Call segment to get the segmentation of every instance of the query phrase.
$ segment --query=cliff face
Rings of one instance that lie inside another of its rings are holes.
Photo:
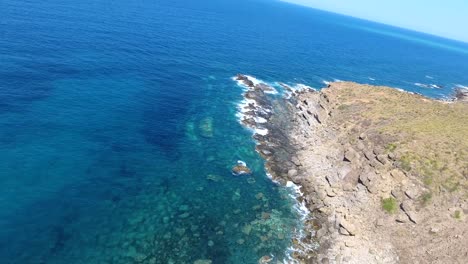
[[[326,262],[367,263],[427,263],[467,263],[468,251],[464,245],[468,244],[468,229],[463,215],[468,212],[467,196],[468,160],[468,104],[462,102],[448,103],[431,100],[421,96],[383,87],[377,87],[345,82],[338,82],[319,92],[305,92],[294,95],[296,103],[293,121],[295,128],[289,131],[289,136],[296,147],[300,164],[297,175],[290,178],[303,187],[310,208],[322,222],[323,226],[315,235],[322,246],[316,260]]]
[[[269,100],[263,85],[256,85],[245,79],[244,83],[249,89],[244,96],[251,101],[246,107],[244,125],[269,132],[254,135],[258,142],[257,150],[267,161],[266,166],[273,178],[284,184],[289,180],[300,186],[304,195],[299,199],[305,202],[313,218],[305,222],[305,235],[293,241],[296,248],[294,257],[302,263],[464,263],[468,260],[468,228],[465,217],[468,210],[468,103],[458,100],[451,103],[432,100],[421,96],[386,87],[379,87],[346,82],[333,83],[320,91],[309,89],[295,91],[286,85],[281,84],[291,95],[275,100]],[[319,243],[318,250],[309,245]],[[261,116],[265,122],[255,122]]]

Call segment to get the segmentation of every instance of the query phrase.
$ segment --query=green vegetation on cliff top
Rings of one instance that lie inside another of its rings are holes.
[[[358,124],[373,136],[374,141],[384,147],[386,153],[392,153],[397,159],[398,166],[403,170],[416,176],[434,193],[460,191],[467,196],[468,183],[468,103],[459,102],[453,103],[437,101],[418,95],[408,93],[386,87],[378,87],[345,82],[333,83],[332,89],[325,89],[325,94],[330,97],[338,104],[337,108],[343,113],[343,119],[349,124]]]

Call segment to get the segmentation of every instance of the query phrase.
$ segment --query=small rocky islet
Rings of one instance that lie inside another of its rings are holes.
[[[255,130],[264,129],[269,133],[253,133],[257,143],[257,151],[265,158],[267,170],[274,180],[284,185],[289,181],[299,185],[303,195],[297,200],[304,203],[311,213],[304,221],[303,234],[292,239],[294,250],[292,256],[297,263],[412,263],[422,261],[434,263],[464,263],[467,258],[468,231],[465,215],[468,211],[467,203],[468,139],[468,90],[459,88],[454,90],[453,100],[440,101],[392,88],[359,84],[350,82],[336,82],[319,91],[307,88],[298,90],[283,83],[278,84],[285,90],[283,96],[271,96],[267,93],[269,85],[256,83],[247,75],[238,74],[234,79],[248,90],[243,94],[246,102],[242,107],[242,124]],[[259,116],[268,122],[257,122]]]

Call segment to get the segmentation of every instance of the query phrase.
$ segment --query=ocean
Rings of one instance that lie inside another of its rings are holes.
[[[291,239],[300,231],[302,215],[297,209],[294,190],[272,182],[265,171],[264,162],[256,152],[252,132],[239,123],[238,110],[243,90],[232,78],[238,73],[248,74],[267,82],[282,81],[293,86],[302,84],[321,89],[329,81],[343,80],[391,86],[441,99],[450,97],[454,88],[468,86],[468,44],[272,0],[206,0],[194,1],[172,0],[133,1],[71,0],[1,0],[0,9],[0,262],[28,264],[51,263],[193,263],[198,260],[210,260],[214,263],[255,263],[264,255],[280,261],[288,258]],[[252,171],[251,175],[234,176],[231,170],[238,162],[245,162]]]

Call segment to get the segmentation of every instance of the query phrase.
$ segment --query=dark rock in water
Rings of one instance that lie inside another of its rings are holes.
[[[249,91],[245,93],[245,97],[249,99],[256,99],[257,95],[255,91]]]
[[[249,87],[253,87],[254,85],[254,83],[250,80],[246,80],[242,81],[245,82],[243,83]]]
[[[264,83],[261,83],[256,85],[255,84],[255,88],[259,89],[265,92],[275,92],[276,90],[272,87]]]
[[[246,126],[253,127],[257,124],[256,123],[254,119],[252,118],[246,118],[242,120],[242,123],[246,125]]]
[[[293,89],[289,86],[285,84],[280,82],[279,85],[285,89],[285,90],[289,92],[293,92]]]
[[[241,74],[237,74],[236,76],[236,80],[239,80],[243,82],[246,86],[250,87],[254,87],[254,83],[246,76]]]
[[[237,74],[236,76],[236,80],[248,80],[248,77],[242,74]]]
[[[261,156],[270,156],[274,154],[273,150],[262,144],[258,144],[256,148],[258,152],[261,152],[259,153],[263,155]]]
[[[232,172],[235,176],[248,175],[252,174],[251,170],[242,162],[238,162],[238,164],[232,168]]]
[[[258,141],[260,142],[264,142],[268,141],[268,137],[263,135],[258,134],[254,134],[253,138]]]

